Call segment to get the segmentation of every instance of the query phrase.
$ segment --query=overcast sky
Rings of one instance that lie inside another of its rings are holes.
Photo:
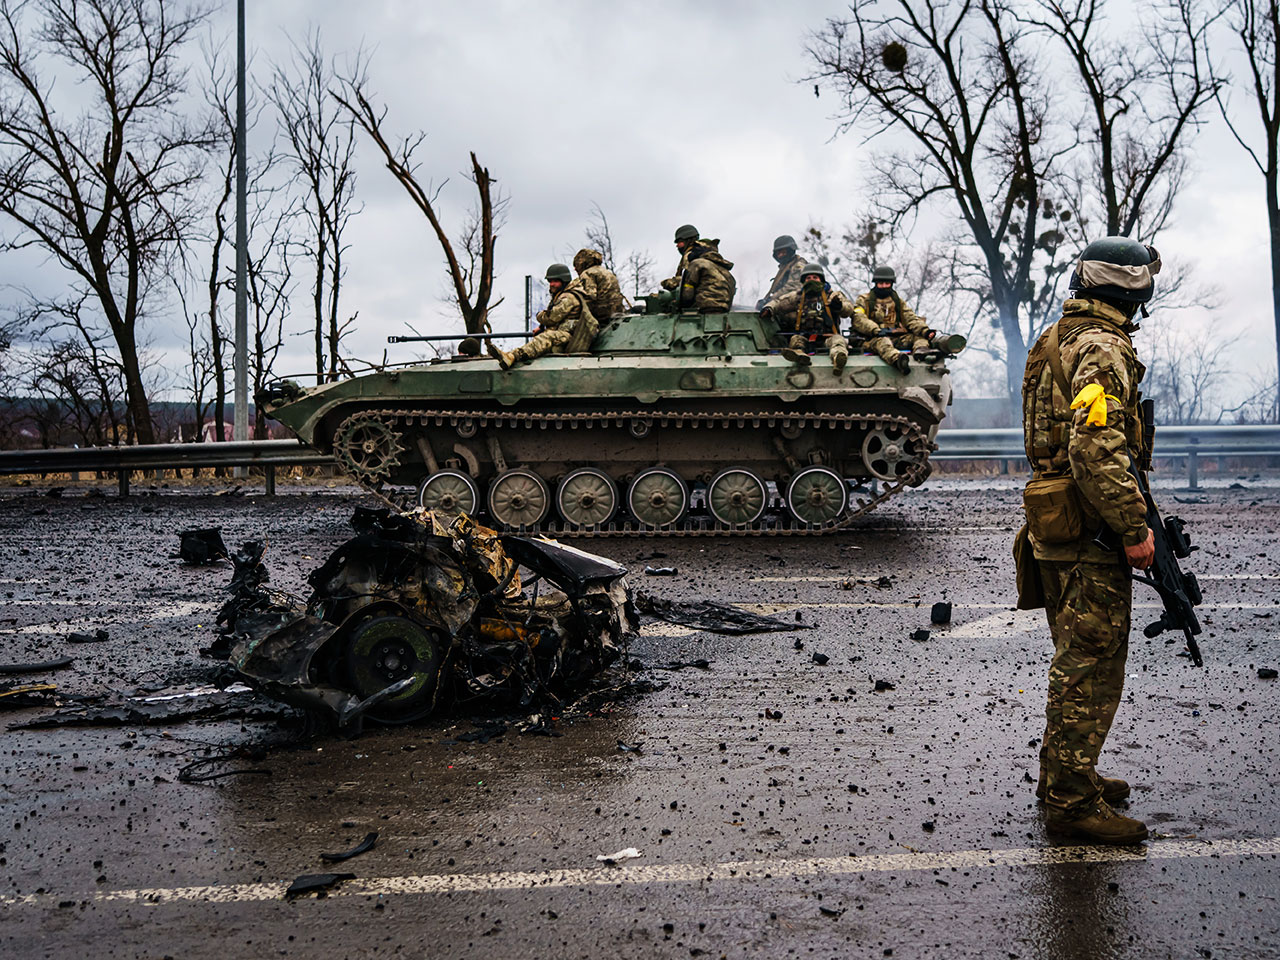
[[[692,221],[734,262],[742,302],[772,276],[771,241],[779,233],[800,234],[811,220],[844,225],[867,210],[859,139],[853,134],[833,139],[836,98],[805,83],[804,37],[844,8],[832,0],[788,2],[473,2],[467,5],[416,0],[247,0],[248,35],[259,73],[287,53],[288,39],[318,26],[327,49],[336,55],[364,46],[370,53],[370,86],[390,107],[385,126],[388,135],[424,130],[429,135],[417,154],[423,177],[451,178],[441,195],[440,212],[449,226],[462,222],[475,191],[463,176],[473,149],[510,198],[507,223],[497,242],[497,295],[506,298],[492,318],[495,329],[523,325],[523,279],[578,248],[593,201],[607,212],[618,254],[637,248],[649,250],[662,277],[674,267],[673,228]],[[1194,167],[1171,228],[1156,241],[1166,257],[1198,261],[1204,278],[1223,284],[1224,307],[1215,323],[1243,344],[1238,361],[1246,374],[1259,370],[1274,358],[1266,227],[1261,179],[1216,118],[1196,140]],[[461,324],[445,299],[446,280],[439,248],[427,224],[366,141],[359,141],[357,198],[365,207],[350,225],[342,313],[359,312],[358,328],[346,343],[356,357],[380,358],[390,332],[455,332]],[[185,329],[156,319],[149,330],[155,350],[180,351]],[[282,373],[308,369],[308,340],[292,337],[276,368]],[[235,4],[227,4],[211,20],[214,33],[233,40]],[[306,283],[295,290],[293,329],[308,330]],[[252,137],[251,149],[265,149],[274,131],[264,122]],[[405,347],[392,347],[394,359],[413,356]],[[11,257],[0,271],[11,275],[18,262]]]

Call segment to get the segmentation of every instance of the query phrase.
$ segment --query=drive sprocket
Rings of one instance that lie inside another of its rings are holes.
[[[388,478],[393,468],[400,465],[400,454],[404,452],[400,434],[391,420],[376,413],[358,413],[349,417],[338,426],[333,438],[333,454],[343,469],[363,483],[378,483]]]

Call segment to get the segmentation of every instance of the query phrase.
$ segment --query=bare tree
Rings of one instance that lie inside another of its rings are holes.
[[[639,300],[644,292],[651,290],[657,284],[653,272],[656,262],[648,251],[636,249],[629,252],[623,262],[620,277],[620,286],[624,291],[628,288],[633,290],[632,300]]]
[[[210,387],[216,385],[218,368],[214,358],[214,350],[210,340],[207,315],[201,310],[190,309],[182,282],[175,280],[175,295],[187,329],[188,351],[188,364],[185,370],[185,388],[189,390],[192,407],[189,436],[182,436],[182,441],[199,442],[203,440],[203,427],[212,401],[206,397]]]
[[[295,245],[289,231],[298,211],[291,205],[281,208],[273,204],[273,190],[258,191],[258,199],[251,217],[246,291],[251,321],[252,348],[250,358],[254,395],[259,394],[271,378],[274,363],[283,343],[283,323],[289,312],[289,297],[292,287],[292,267]],[[267,439],[265,412],[259,406],[256,410],[254,439]]]
[[[471,213],[461,232],[462,258],[457,252],[439,217],[436,204],[447,180],[435,187],[429,182],[424,189],[417,178],[418,165],[413,159],[414,152],[427,135],[421,132],[400,140],[394,148],[381,130],[387,114],[387,107],[375,108],[368,98],[368,81],[358,63],[333,95],[382,152],[386,165],[430,223],[444,255],[452,288],[452,297],[463,319],[466,333],[489,331],[488,313],[502,301],[489,302],[493,292],[495,239],[504,215],[506,199],[492,188],[495,181],[471,151],[471,181],[477,189],[478,205]]]
[[[279,112],[281,128],[288,146],[287,155],[306,187],[305,214],[310,224],[310,252],[313,262],[313,286],[314,345],[317,383],[337,379],[341,344],[347,325],[340,321],[340,290],[346,267],[342,258],[349,246],[343,239],[350,218],[358,211],[354,197],[355,182],[353,117],[332,101],[329,91],[338,81],[330,59],[324,54],[319,29],[313,29],[302,44],[294,43],[291,63],[275,69],[269,95]]]
[[[616,272],[613,242],[610,228],[605,213],[599,204],[593,200],[585,233],[586,245],[599,251],[603,259],[603,264],[608,270]]]
[[[806,48],[816,72],[809,79],[833,89],[841,97],[840,132],[862,127],[870,139],[893,132],[905,136],[906,147],[873,155],[874,191],[882,220],[894,228],[906,224],[934,199],[950,203],[962,226],[954,239],[975,253],[970,260],[981,295],[990,305],[1004,342],[1007,393],[1012,403],[1019,393],[1028,340],[1044,321],[1052,290],[1065,267],[1060,258],[1062,198],[1056,187],[1059,159],[1075,144],[1055,139],[1049,127],[1050,102],[1047,88],[1024,36],[1029,28],[1014,17],[1002,0],[901,0],[886,5],[873,0],[853,0],[847,19],[831,19]]]
[[[1121,235],[1152,241],[1168,221],[1185,172],[1189,137],[1204,121],[1204,108],[1214,99],[1224,81],[1213,76],[1207,61],[1207,36],[1216,17],[1205,13],[1199,0],[1164,0],[1144,8],[1136,30],[1131,24],[1121,34],[1105,16],[1100,0],[1038,0],[1022,19],[1047,35],[1063,51],[1086,105],[1076,129],[1089,132],[1083,145],[1088,151],[1072,172],[1077,202],[1073,223],[1110,236]]]
[[[194,217],[193,201],[209,136],[207,128],[178,109],[186,93],[186,74],[180,50],[204,17],[203,12],[159,0],[38,0],[32,4],[0,0],[0,211],[15,230],[4,242],[4,249],[35,248],[45,251],[70,274],[71,288],[90,292],[109,328],[122,372],[128,421],[139,442],[153,442],[155,438],[139,356],[139,323],[156,281],[169,266]],[[60,97],[51,76],[55,69],[75,98]]]
[[[1189,424],[1193,423],[1216,422],[1223,413],[1217,405],[1217,391],[1226,372],[1223,355],[1229,344],[1219,336],[1215,336],[1211,328],[1178,330],[1167,324],[1156,325],[1151,348],[1146,352],[1148,367],[1143,382],[1144,393],[1155,402],[1161,413],[1161,422]]]
[[[1261,145],[1255,146],[1242,131],[1242,125],[1232,117],[1228,102],[1220,94],[1218,100],[1222,115],[1233,135],[1262,175],[1264,182],[1266,211],[1269,225],[1274,324],[1277,360],[1280,365],[1280,0],[1224,0],[1223,8],[1230,30],[1248,62],[1250,96],[1261,126]],[[1277,393],[1274,408],[1280,423],[1280,380],[1277,380]]]

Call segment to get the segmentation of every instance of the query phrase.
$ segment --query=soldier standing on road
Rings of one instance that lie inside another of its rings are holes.
[[[1131,340],[1136,311],[1151,298],[1161,262],[1156,249],[1123,237],[1109,237],[1087,245],[1070,282],[1074,297],[1065,301],[1062,318],[1041,336],[1029,354],[1023,385],[1023,423],[1026,452],[1035,472],[1024,493],[1028,536],[1043,587],[1043,600],[1054,643],[1037,795],[1046,805],[1046,828],[1051,835],[1097,843],[1133,844],[1148,838],[1146,825],[1111,808],[1130,794],[1129,784],[1097,774],[1097,761],[1121,698],[1131,618],[1130,566],[1146,569],[1154,558],[1154,536],[1145,523],[1145,501],[1129,469],[1132,457],[1140,458],[1135,469],[1146,469],[1150,451],[1143,451],[1138,386],[1145,372]],[[1104,523],[1119,536],[1124,555],[1101,548],[1092,539]]]
[[[867,341],[866,347],[903,372],[907,372],[910,364],[900,350],[907,349],[916,360],[928,359],[937,352],[957,353],[965,346],[965,337],[940,334],[917,315],[895,290],[896,272],[892,267],[878,266],[873,271],[873,287],[856,300],[854,308],[855,319],[852,331],[854,335],[867,335],[864,331],[874,329],[878,335]]]
[[[607,319],[623,312],[624,300],[617,277],[612,271],[603,266],[603,255],[595,249],[583,248],[577,252],[573,260],[573,265],[592,313],[597,320]]]
[[[768,292],[757,302],[756,309],[761,310],[770,303],[798,290],[801,285],[801,270],[807,265],[807,261],[798,254],[796,242],[790,235],[781,235],[775,239],[772,256],[779,266]]]
[[[550,353],[577,353],[589,351],[598,329],[598,323],[591,311],[580,278],[574,280],[566,264],[552,264],[547,270],[545,276],[552,299],[550,305],[537,315],[539,329],[534,337],[510,353],[502,350],[490,340],[485,341],[486,349],[505,371],[514,364],[529,361]]]
[[[782,351],[783,356],[794,363],[807,366],[811,363],[809,352],[826,345],[835,374],[842,373],[848,358],[848,343],[840,332],[841,318],[854,316],[852,304],[838,291],[832,292],[822,268],[815,264],[805,264],[801,270],[799,287],[793,291],[769,302],[761,312],[762,317],[775,317],[781,331],[790,334],[787,347]]]

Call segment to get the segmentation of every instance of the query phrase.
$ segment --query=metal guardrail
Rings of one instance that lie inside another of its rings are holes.
[[[268,496],[274,493],[276,466],[334,465],[333,457],[315,451],[296,440],[269,440],[0,451],[0,475],[90,472],[116,473],[122,495],[128,495],[130,472],[147,470],[263,466]],[[1155,455],[1162,458],[1187,458],[1189,486],[1197,489],[1199,457],[1280,457],[1280,425],[1168,426],[1156,428]],[[1022,431],[1013,427],[992,429],[941,429],[937,435],[938,449],[931,458],[941,460],[1024,460]]]

